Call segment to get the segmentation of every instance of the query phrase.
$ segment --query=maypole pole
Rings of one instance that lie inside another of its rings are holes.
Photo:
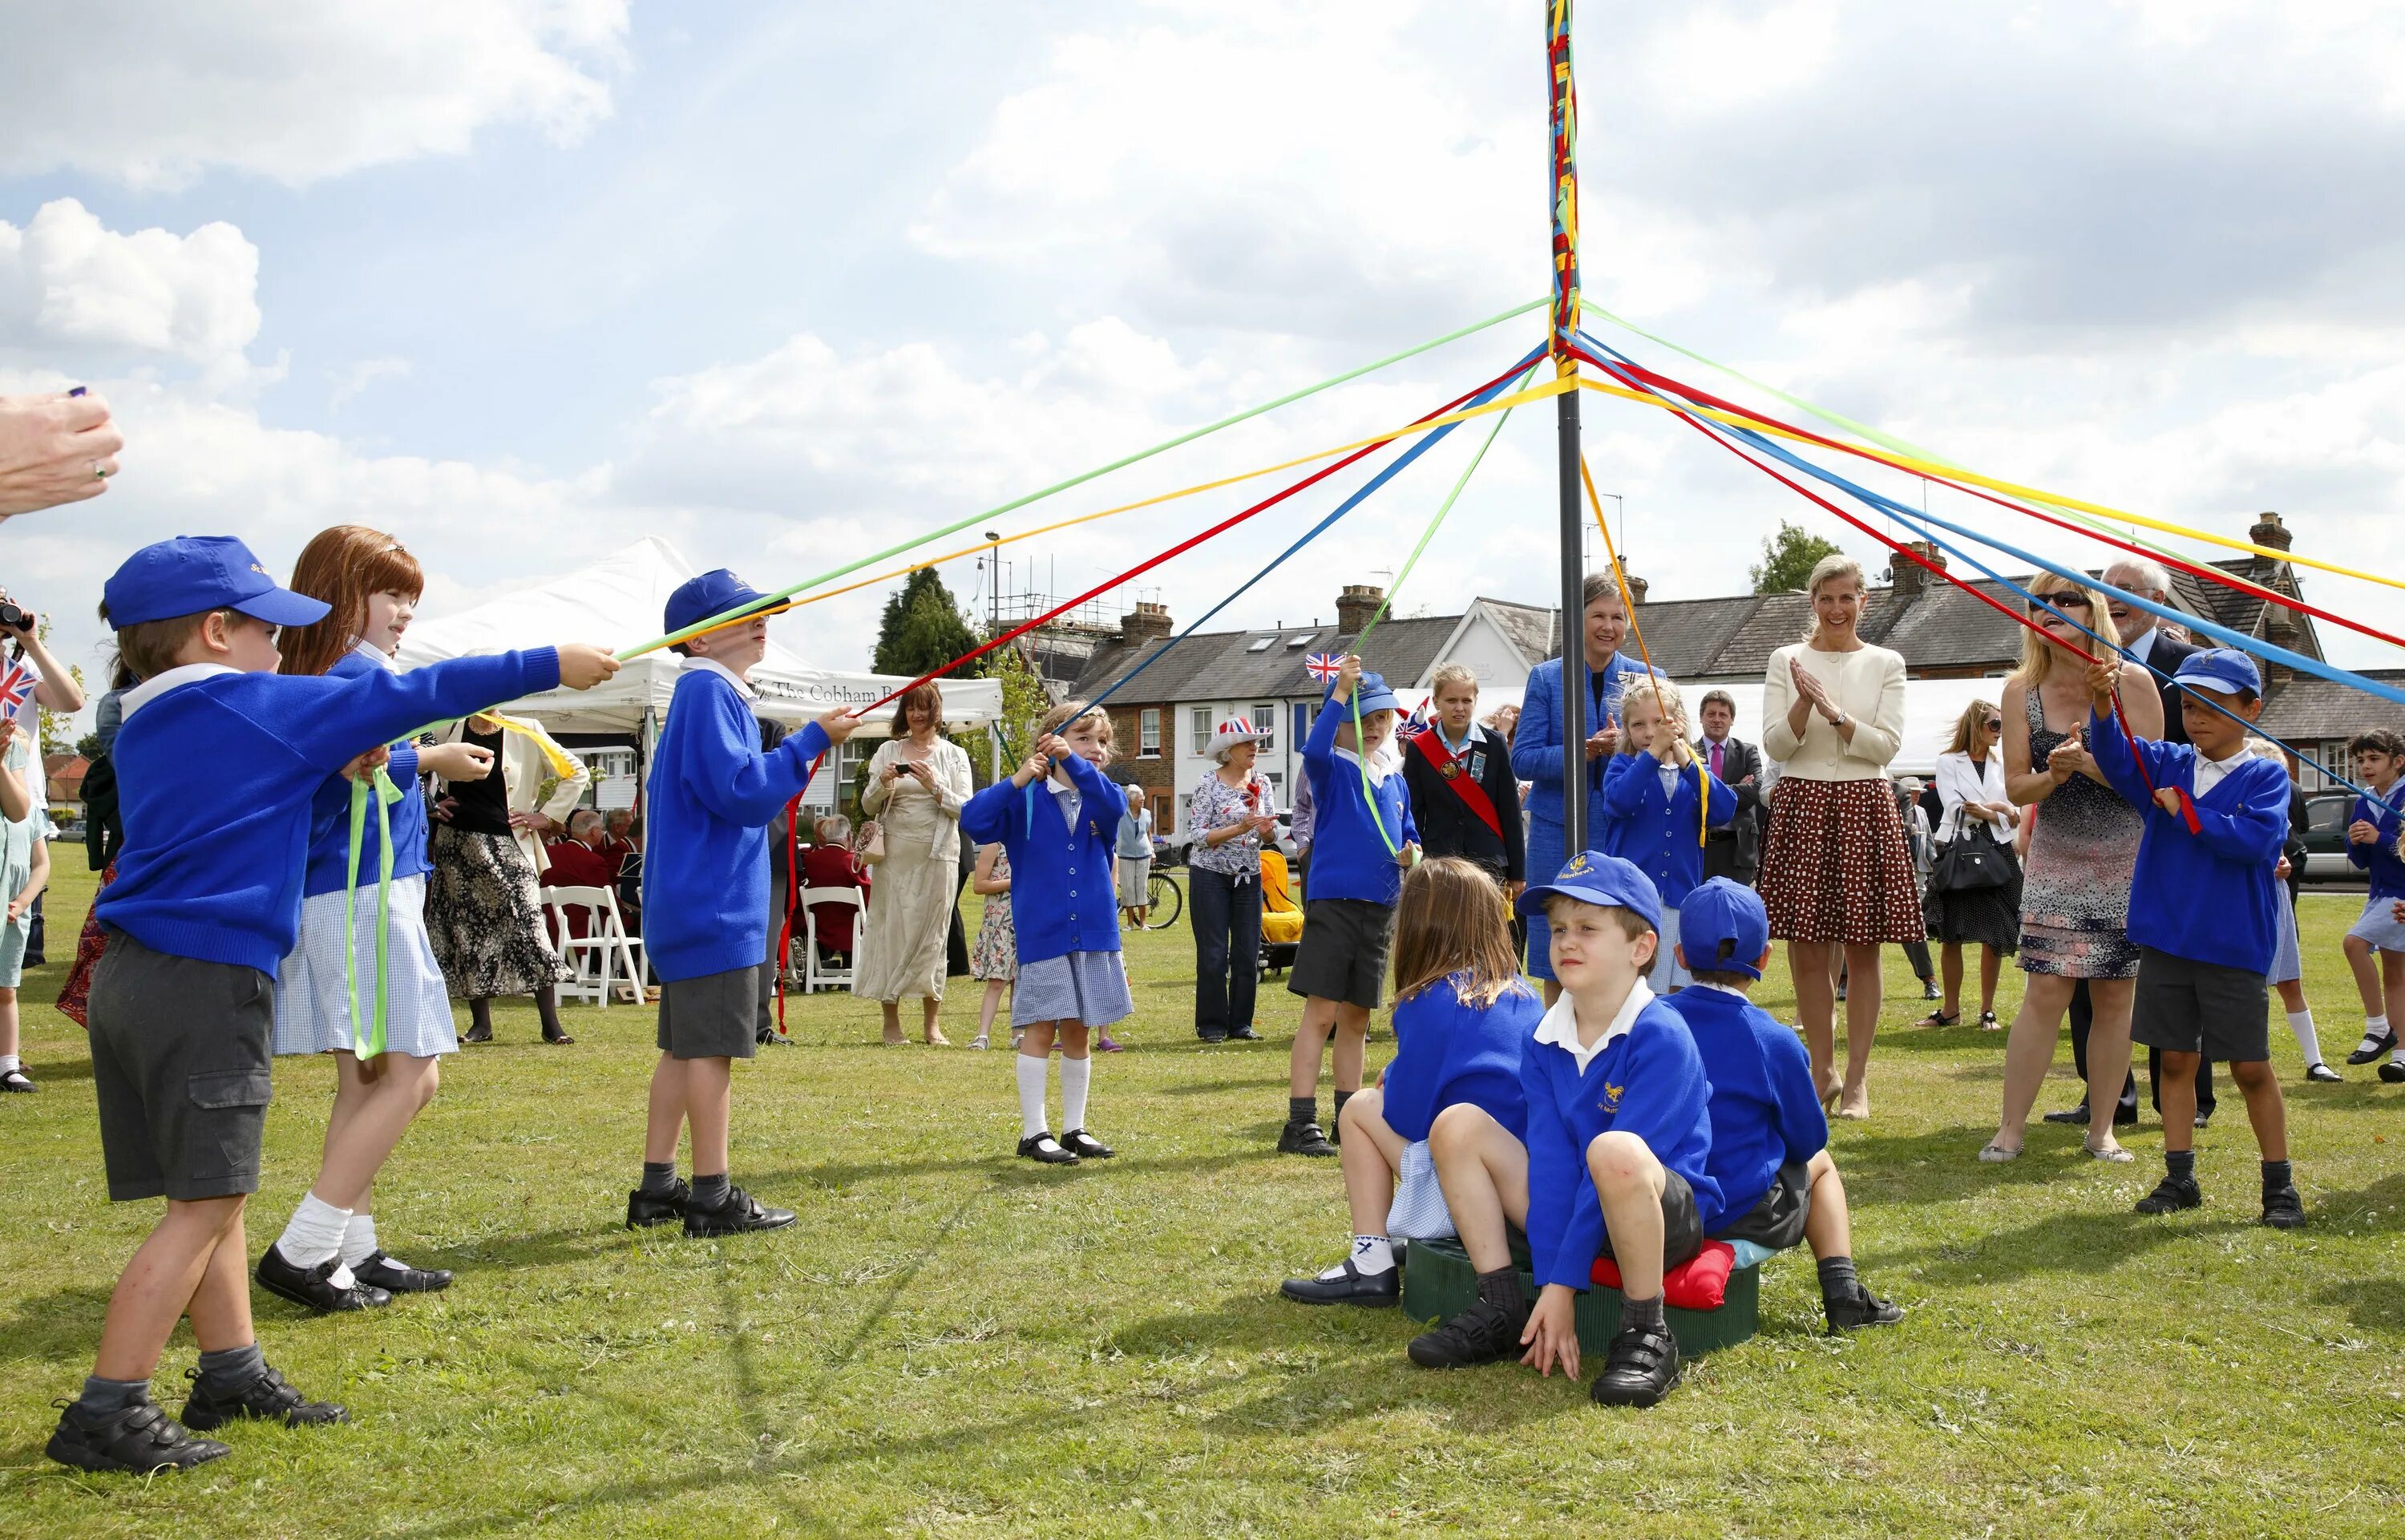
[[[1588,685],[1582,636],[1583,521],[1579,499],[1582,459],[1579,390],[1572,389],[1556,397],[1559,446],[1559,551],[1563,755],[1563,817],[1566,851],[1574,855],[1587,848],[1585,788],[1589,779],[1585,750]],[[1571,59],[1571,0],[1548,0],[1547,46],[1550,111],[1553,284],[1549,348],[1558,377],[1578,374],[1574,346],[1579,319],[1579,295],[1575,102]]]

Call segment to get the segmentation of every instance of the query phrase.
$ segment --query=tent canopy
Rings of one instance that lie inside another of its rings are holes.
[[[586,568],[500,596],[458,614],[414,625],[404,633],[399,659],[404,669],[455,657],[581,640],[620,650],[656,637],[667,598],[696,571],[680,551],[665,541],[650,536]],[[664,651],[636,658],[602,685],[586,692],[553,690],[504,704],[502,710],[539,718],[554,732],[639,734],[647,713],[664,717],[683,662],[677,655]],[[908,682],[901,677],[832,671],[809,667],[771,638],[763,662],[752,673],[757,713],[795,727],[836,706],[862,707]],[[957,730],[979,728],[1000,720],[1001,682],[989,679],[947,679],[942,687],[948,727]],[[890,703],[867,714],[859,732],[867,736],[889,736],[894,709]]]

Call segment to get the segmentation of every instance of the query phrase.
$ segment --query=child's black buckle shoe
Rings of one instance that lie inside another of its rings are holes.
[[[1649,1407],[1658,1403],[1681,1379],[1681,1360],[1675,1337],[1666,1327],[1624,1326],[1608,1346],[1605,1367],[1591,1388],[1591,1398],[1599,1405]]]
[[[348,1287],[335,1284],[332,1278],[342,1264],[337,1256],[311,1268],[304,1270],[286,1258],[273,1243],[262,1254],[255,1271],[256,1281],[265,1291],[318,1313],[334,1313],[381,1307],[391,1304],[391,1294],[384,1289],[367,1284],[354,1277]]]
[[[2142,1214],[2158,1215],[2201,1207],[2202,1200],[2201,1189],[2193,1180],[2185,1181],[2166,1176],[2150,1194],[2137,1201],[2134,1211]]]
[[[1114,1150],[1096,1139],[1082,1128],[1071,1130],[1062,1136],[1059,1141],[1061,1145],[1082,1159],[1112,1159],[1116,1153]]]
[[[1413,1363],[1428,1368],[1453,1368],[1471,1366],[1517,1356],[1521,1350],[1520,1335],[1527,1321],[1527,1309],[1512,1311],[1484,1298],[1433,1330],[1412,1340],[1406,1353]]]
[[[1851,1295],[1837,1299],[1824,1299],[1824,1309],[1831,1331],[1840,1333],[1872,1327],[1897,1324],[1905,1318],[1903,1309],[1891,1302],[1878,1298],[1858,1283]]]
[[[738,1187],[729,1187],[725,1201],[713,1208],[688,1202],[684,1211],[684,1235],[690,1238],[703,1238],[777,1229],[793,1224],[797,1217],[794,1211],[763,1206]]]
[[[271,1366],[231,1393],[212,1393],[199,1369],[186,1371],[194,1387],[180,1418],[188,1428],[206,1432],[241,1419],[281,1422],[293,1428],[349,1421],[346,1409],[338,1404],[308,1401]]]
[[[415,1268],[399,1262],[378,1249],[353,1271],[362,1284],[397,1293],[432,1293],[447,1289],[453,1280],[453,1275],[449,1270]]]
[[[45,1449],[49,1458],[63,1464],[85,1471],[147,1475],[164,1469],[186,1470],[230,1454],[230,1447],[217,1441],[195,1437],[145,1396],[112,1413],[94,1417],[74,1403],[63,1403],[62,1416]]]
[[[1050,1165],[1074,1165],[1079,1162],[1078,1153],[1065,1148],[1046,1130],[1024,1137],[1017,1144],[1018,1156]]]
[[[684,1179],[678,1178],[663,1192],[648,1192],[639,1188],[629,1193],[626,1222],[628,1229],[648,1227],[682,1221],[691,1195],[689,1185]]]
[[[2300,1195],[2292,1184],[2264,1195],[2260,1222],[2266,1226],[2285,1230],[2300,1229],[2307,1222]]]
[[[1277,1148],[1279,1152],[1318,1157],[1331,1157],[1340,1153],[1335,1146],[1330,1142],[1318,1123],[1289,1122],[1283,1126]]]
[[[1290,1279],[1281,1283],[1280,1292],[1285,1298],[1310,1305],[1353,1305],[1376,1307],[1396,1306],[1399,1298],[1399,1269],[1392,1266],[1377,1274],[1363,1274],[1350,1256],[1343,1263],[1340,1276]]]

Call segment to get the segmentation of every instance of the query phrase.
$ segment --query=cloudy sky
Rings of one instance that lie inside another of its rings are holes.
[[[99,581],[135,544],[174,532],[239,532],[281,572],[317,527],[354,519],[394,530],[428,562],[433,615],[661,532],[691,557],[777,586],[1544,292],[1546,233],[1540,0],[1276,4],[1234,0],[668,7],[614,0],[224,0],[204,8],[92,0],[19,11],[0,58],[0,390],[97,385],[131,435],[121,480],[99,502],[7,524],[0,582],[61,618],[69,654],[92,660]],[[1587,0],[1578,31],[1588,292],[1649,329],[1986,471],[2233,535],[2277,507],[2305,552],[2405,573],[2405,15],[2382,1],[2129,0],[1934,7],[1885,0],[1618,6]],[[1878,567],[1876,547],[1653,413],[1588,398],[1589,449],[1601,485],[1624,499],[1628,560],[1666,598],[1736,590],[1753,545],[1783,515],[1841,538]],[[1533,316],[994,523],[1012,530],[1245,469],[1403,421],[1498,371],[1540,333]],[[1550,408],[1514,420],[1399,603],[1442,612],[1478,592],[1545,602],[1553,510]],[[1332,615],[1334,588],[1394,570],[1472,447],[1465,431],[1228,614],[1245,624]],[[1245,504],[1240,487],[1019,547],[1065,596]],[[1285,517],[1187,556],[1147,578],[1182,624],[1234,587],[1300,527]],[[865,666],[878,598],[865,593],[781,621],[781,639],[824,667]],[[2311,575],[2311,596],[2368,618],[2395,613],[2394,590]],[[1315,518],[1354,485],[1341,476],[1287,506]],[[2048,552],[2092,560],[2093,546],[2029,535]],[[2347,661],[2405,661],[2331,638]]]

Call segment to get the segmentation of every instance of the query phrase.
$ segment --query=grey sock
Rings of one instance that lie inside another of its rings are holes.
[[[723,1206],[727,1199],[730,1189],[729,1176],[724,1172],[710,1177],[696,1173],[691,1180],[691,1202],[699,1208],[710,1208]]]
[[[1297,1124],[1314,1123],[1316,1120],[1316,1100],[1315,1095],[1303,1097],[1289,1097],[1289,1123]]]
[[[76,1404],[88,1413],[97,1416],[112,1415],[148,1398],[149,1384],[148,1380],[118,1380],[93,1376],[88,1378]]]
[[[1525,1315],[1528,1308],[1516,1266],[1508,1264],[1503,1269],[1476,1274],[1476,1291],[1480,1301],[1499,1307],[1515,1315]]]
[[[2194,1183],[2194,1153],[2193,1150],[2182,1151],[2166,1151],[2164,1158],[2168,1176],[2174,1180],[2186,1183]]]
[[[1851,1256],[1834,1256],[1819,1260],[1817,1269],[1824,1302],[1850,1301],[1861,1287]]]
[[[267,1366],[261,1350],[255,1342],[239,1348],[202,1352],[199,1357],[200,1385],[214,1395],[239,1392],[266,1370]]]
[[[671,1161],[661,1163],[644,1162],[640,1191],[647,1194],[663,1195],[672,1192],[675,1180],[675,1162]]]
[[[1624,1298],[1622,1318],[1622,1330],[1639,1328],[1658,1332],[1666,1329],[1665,1296],[1658,1294],[1649,1299]]]
[[[2291,1163],[2285,1159],[2277,1161],[2261,1161],[2261,1183],[2264,1195],[2269,1197],[2285,1191],[2293,1185]]]
[[[1346,1104],[1357,1093],[1340,1090],[1333,1093],[1334,1098],[1332,1116],[1334,1121],[1341,1123],[1341,1119]]]

